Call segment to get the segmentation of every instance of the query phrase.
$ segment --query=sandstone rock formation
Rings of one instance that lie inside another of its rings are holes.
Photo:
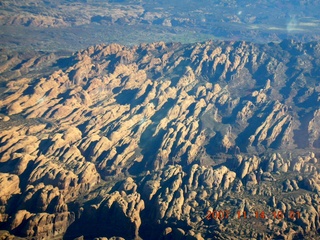
[[[272,45],[259,45],[243,42],[209,42],[188,45],[160,42],[129,47],[116,44],[95,46],[78,52],[67,58],[55,55],[37,54],[31,56],[7,55],[6,61],[1,62],[2,79],[6,88],[0,99],[1,116],[8,116],[7,121],[0,121],[0,222],[4,229],[17,236],[33,238],[78,237],[93,238],[117,236],[127,238],[168,237],[177,236],[195,239],[208,238],[212,233],[222,237],[243,235],[255,238],[261,235],[254,229],[244,229],[237,218],[238,212],[247,211],[254,218],[248,221],[253,224],[256,211],[268,211],[268,218],[255,221],[264,229],[265,238],[286,237],[302,234],[312,237],[319,229],[319,211],[317,207],[320,184],[318,169],[319,143],[318,125],[319,87],[316,78],[318,69],[319,43],[300,44],[288,41]],[[273,218],[273,211],[301,212],[301,218],[290,219],[286,217],[282,223]],[[230,219],[204,219],[207,211],[230,210]],[[294,64],[305,53],[310,60],[306,69]],[[295,79],[302,74],[309,80]],[[14,75],[6,78],[14,67]],[[41,73],[49,68],[47,76]],[[98,231],[91,230],[96,223]]]

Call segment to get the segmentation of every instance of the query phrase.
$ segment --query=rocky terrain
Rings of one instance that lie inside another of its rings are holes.
[[[46,1],[34,0],[12,1],[4,0],[0,3],[2,15],[0,19],[0,24],[5,26],[16,25],[42,27],[61,27],[83,25],[93,23],[103,24],[126,23],[132,25],[139,23],[151,25],[161,25],[169,27],[174,26],[184,26],[206,28],[208,27],[207,23],[219,22],[247,24],[279,24],[279,20],[285,25],[288,17],[296,22],[291,21],[291,28],[306,27],[301,20],[306,20],[307,16],[313,20],[318,19],[317,9],[319,2],[315,0],[279,1],[275,1],[259,0],[254,2],[247,0],[240,2],[234,0],[210,1],[196,1],[190,0],[181,5],[178,0],[174,0],[169,3],[166,1],[134,0],[112,0],[108,1],[98,0],[55,0],[57,1],[49,0]],[[274,13],[266,11],[271,8],[274,8]],[[216,15],[216,11],[222,14]]]
[[[2,0],[0,4],[0,30],[2,34],[0,41],[0,47],[19,49],[29,49],[55,51],[60,50],[71,50],[76,51],[100,43],[111,43],[115,42],[127,45],[132,45],[159,41],[187,43],[205,41],[209,39],[232,40],[244,40],[258,43],[277,42],[290,38],[299,41],[319,41],[320,29],[319,9],[320,3],[316,0],[297,0],[293,1],[281,0],[274,1],[266,0],[258,0],[254,2],[247,0],[238,1],[232,0],[210,1],[187,0],[182,5],[180,0],[165,1],[137,0],[48,0],[44,1],[36,0],[22,0],[18,1]]]
[[[0,118],[0,227],[2,236],[10,239],[14,237],[41,239],[100,239],[120,237],[126,239],[291,239],[314,239],[320,230],[319,206],[320,177],[319,173],[320,123],[319,103],[320,99],[319,70],[320,42],[300,43],[287,40],[277,44],[255,44],[242,41],[227,42],[211,41],[194,44],[168,43],[160,42],[129,47],[117,44],[93,46],[72,55],[35,52],[21,54],[2,50],[0,62]],[[207,213],[214,210],[229,212],[228,217],[208,219]],[[273,213],[284,212],[275,217]],[[256,212],[265,214],[256,217]]]

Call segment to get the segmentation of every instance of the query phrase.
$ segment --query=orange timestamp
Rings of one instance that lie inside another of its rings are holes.
[[[258,211],[250,212],[250,213],[246,211],[237,211],[236,213],[237,219],[241,219],[239,218],[246,219],[250,218],[263,219],[271,218],[269,217],[276,219],[281,219],[288,218],[292,220],[299,219],[300,219],[300,211],[295,211],[291,210],[286,213],[280,210],[276,210],[271,213],[272,214],[267,214],[263,211]],[[216,211],[218,210],[214,210],[212,211],[208,211],[206,217],[204,217],[208,220],[215,219],[223,220],[221,219],[228,219],[230,214],[230,210],[224,210]]]

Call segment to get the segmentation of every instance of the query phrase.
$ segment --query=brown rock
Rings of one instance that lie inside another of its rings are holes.
[[[20,184],[20,180],[18,176],[13,174],[5,173],[0,173],[0,186],[1,186],[0,190],[1,202],[5,202],[13,196],[11,195],[18,194],[21,192],[19,185]]]

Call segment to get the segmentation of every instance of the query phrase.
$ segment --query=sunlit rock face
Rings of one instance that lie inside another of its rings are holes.
[[[142,238],[151,232],[148,224],[153,224],[154,234],[162,233],[162,227],[173,227],[171,234],[182,234],[179,222],[185,227],[183,235],[197,237],[198,232],[193,229],[201,220],[208,207],[226,208],[222,203],[229,207],[234,205],[234,210],[255,209],[254,205],[268,201],[277,191],[291,194],[302,190],[311,195],[310,212],[299,222],[290,223],[288,228],[296,224],[309,231],[315,231],[319,225],[317,212],[313,208],[319,188],[318,169],[320,87],[318,82],[320,47],[319,43],[302,44],[291,41],[284,41],[279,44],[258,45],[245,42],[208,42],[184,45],[176,43],[168,44],[161,42],[130,47],[117,44],[95,46],[76,53],[68,58],[38,53],[28,60],[26,56],[17,56],[11,59],[10,68],[6,64],[7,57],[1,62],[2,78],[5,83],[4,93],[0,98],[1,121],[0,142],[0,159],[1,225],[13,234],[24,237],[40,237],[73,236],[80,225],[79,236],[109,237],[116,236]],[[101,225],[96,233],[85,227],[89,218],[92,224],[102,223],[110,227],[105,228]],[[262,200],[258,203],[248,196],[259,196]],[[121,222],[129,228],[122,232]],[[115,224],[110,221],[114,218],[120,223]],[[277,197],[269,207],[277,204]],[[290,198],[293,207],[295,199]],[[309,148],[307,152],[299,149]],[[303,174],[298,177],[292,173]],[[301,213],[309,211],[306,207]],[[148,220],[151,215],[154,221]]]

